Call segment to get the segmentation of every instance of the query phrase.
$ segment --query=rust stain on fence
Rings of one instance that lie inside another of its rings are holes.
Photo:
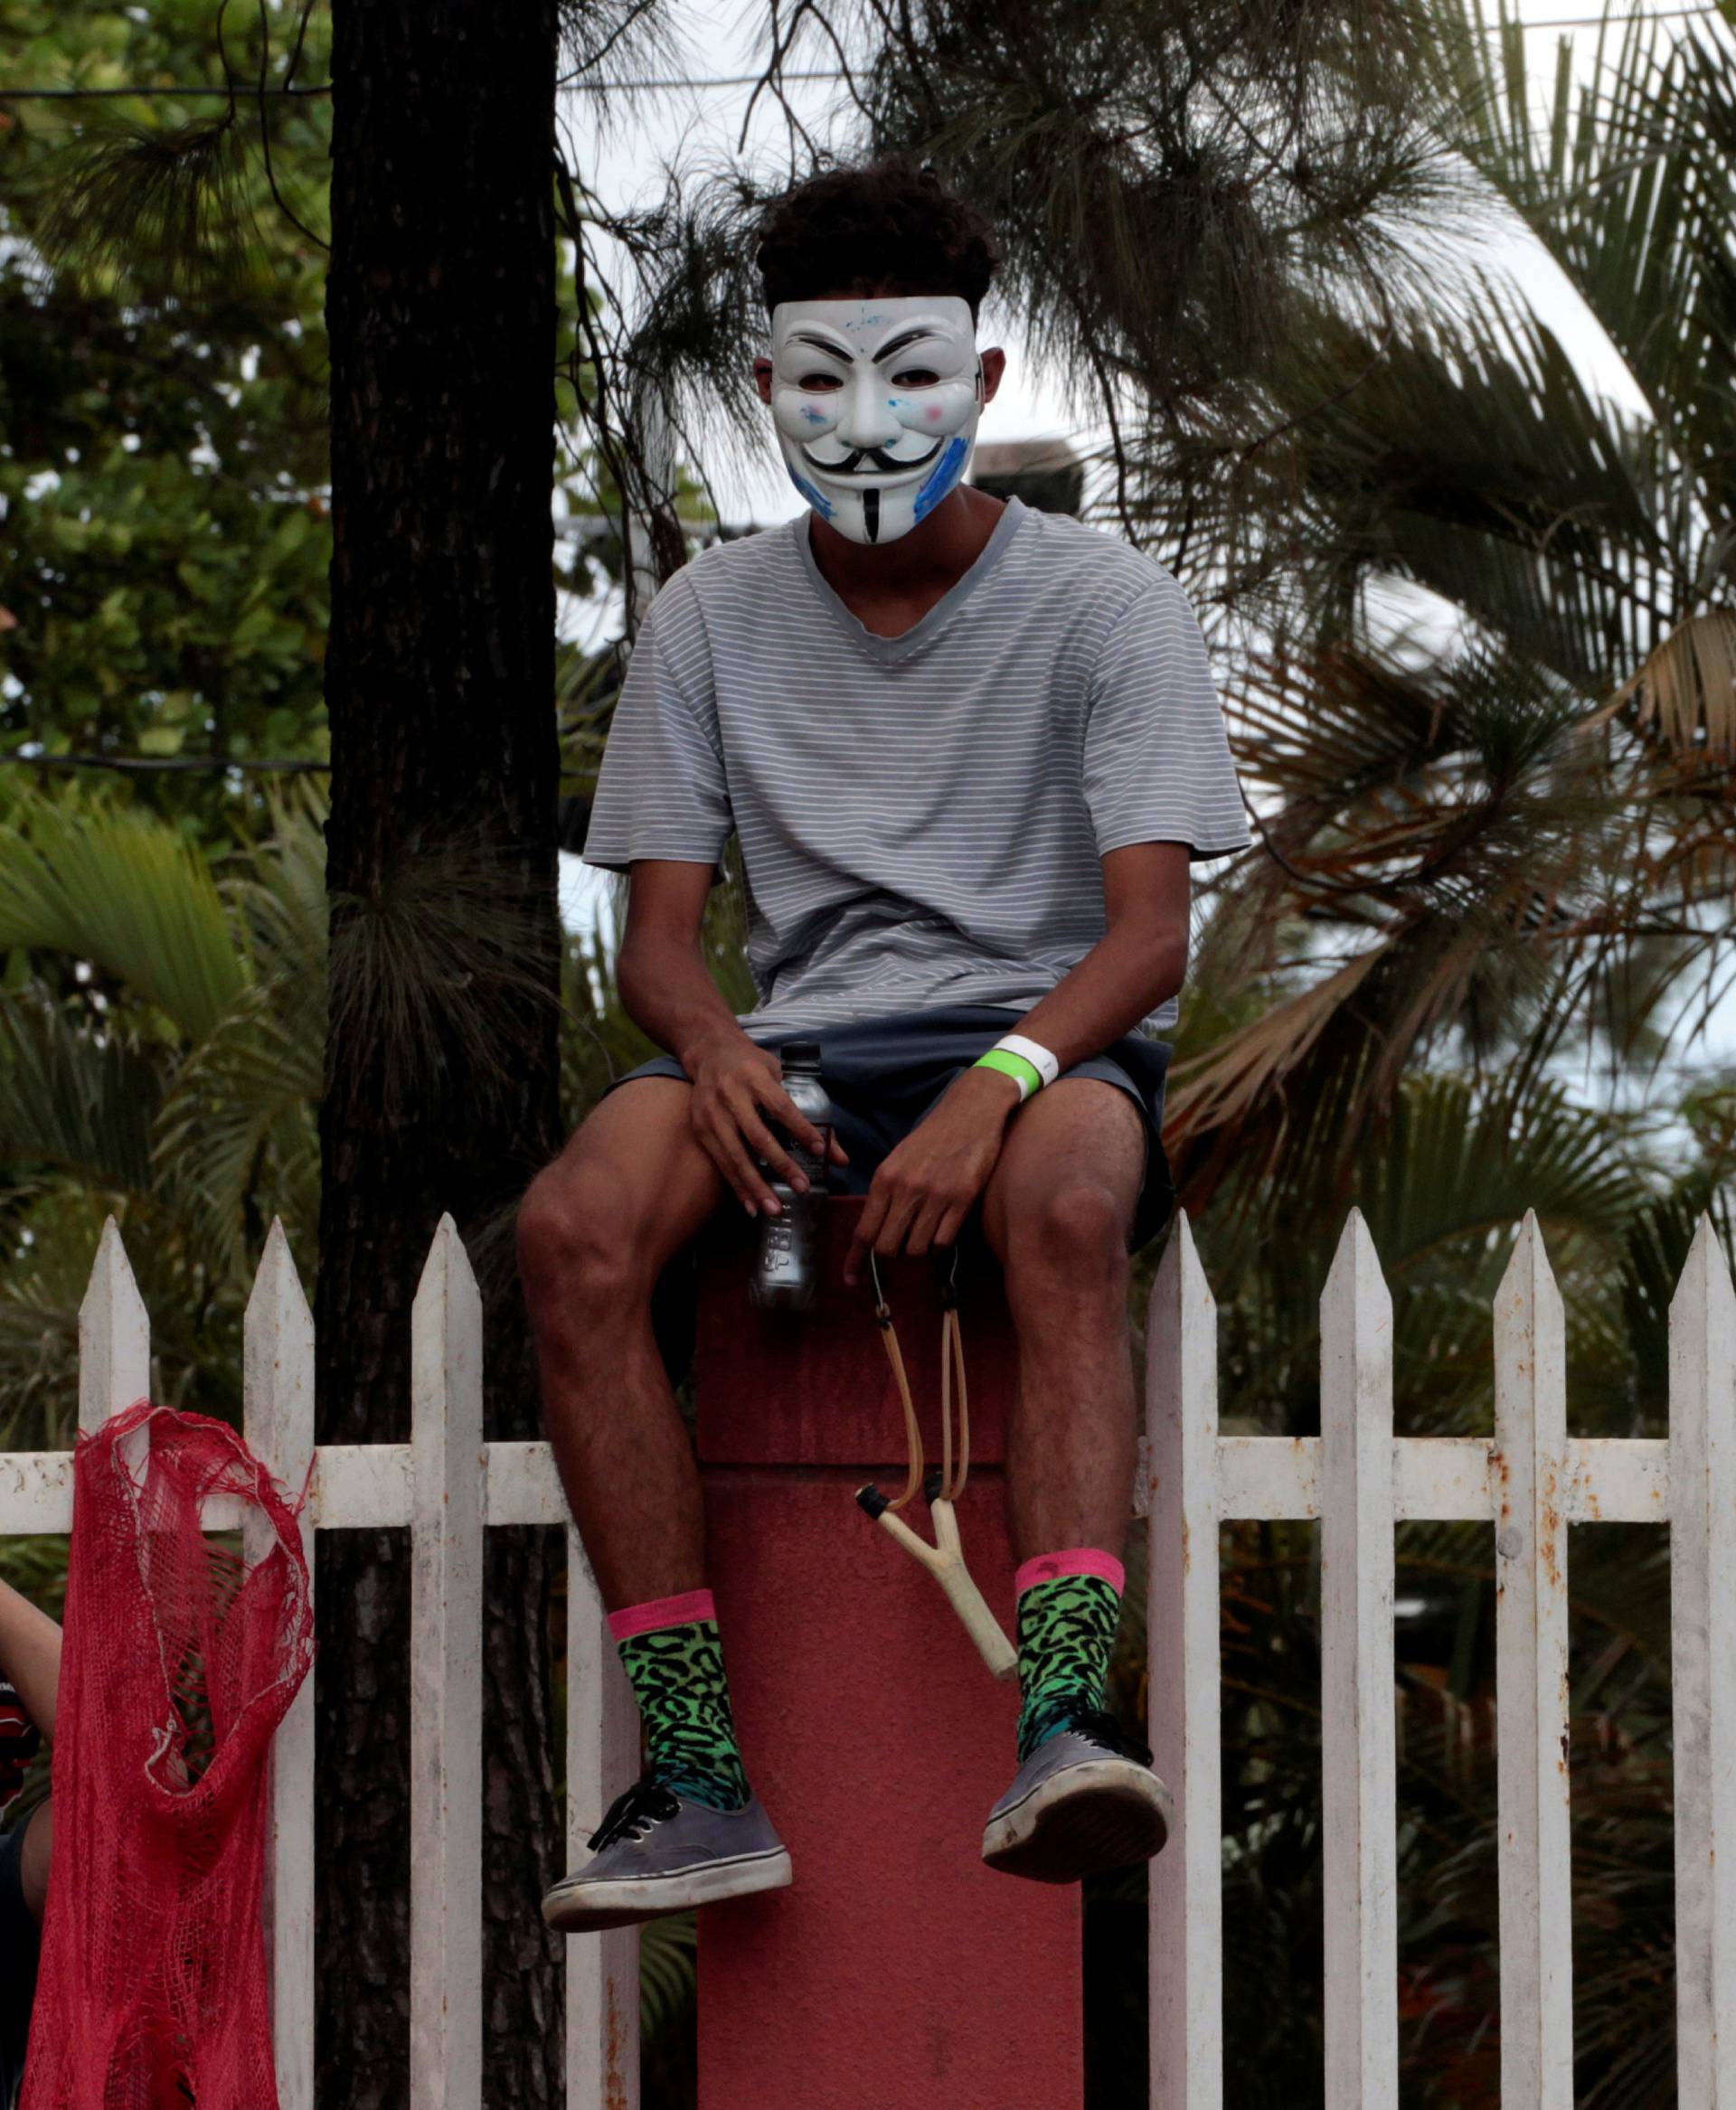
[[[1561,1526],[1561,1512],[1559,1501],[1556,1474],[1552,1466],[1543,1479],[1542,1509],[1542,1529],[1538,1550],[1540,1562],[1546,1568],[1551,1587],[1561,1587],[1563,1581],[1559,1546]]]
[[[611,1982],[609,1999],[604,2082],[604,2110],[627,2110],[628,2096],[627,2075],[627,2032],[618,1989]]]

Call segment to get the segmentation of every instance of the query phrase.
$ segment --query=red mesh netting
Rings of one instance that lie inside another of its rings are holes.
[[[313,1660],[313,1616],[307,1570],[291,1507],[237,1433],[222,1423],[140,1401],[77,1444],[74,1515],[52,1776],[56,1836],[22,2110],[277,2110],[262,1912],[269,1745]],[[267,1550],[254,1561],[201,1528],[201,1502],[212,1494],[234,1496]],[[147,1444],[142,1469],[128,1470],[128,1449]]]

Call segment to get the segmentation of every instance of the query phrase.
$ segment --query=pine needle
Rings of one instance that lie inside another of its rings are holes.
[[[144,297],[210,290],[253,277],[265,248],[245,185],[246,146],[232,109],[215,118],[201,118],[178,127],[160,127],[122,119],[81,133],[56,157],[50,203],[38,237],[48,260],[62,269],[116,283]]]

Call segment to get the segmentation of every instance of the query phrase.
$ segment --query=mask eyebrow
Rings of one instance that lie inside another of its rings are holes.
[[[880,364],[908,349],[914,344],[936,336],[939,334],[931,324],[923,324],[902,332],[879,349],[873,355],[875,364]]]
[[[826,337],[803,332],[796,332],[787,340],[787,344],[805,345],[846,363],[850,363],[854,355],[850,348]]]

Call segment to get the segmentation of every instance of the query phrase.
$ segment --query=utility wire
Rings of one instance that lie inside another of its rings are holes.
[[[140,98],[182,99],[203,98],[231,99],[231,88],[201,85],[182,87],[137,86],[82,89],[10,88],[0,85],[0,100],[33,99],[92,99]],[[332,83],[304,86],[239,87],[233,92],[238,99],[251,101],[262,95],[294,99],[324,97],[331,92]]]
[[[0,99],[90,99],[141,97],[175,99],[202,97],[229,99],[229,88],[204,85],[191,87],[136,86],[83,89],[0,88]],[[604,94],[754,87],[764,78],[760,73],[702,79],[664,78],[613,82],[580,81],[558,83],[558,92]],[[308,98],[330,95],[332,82],[305,86],[252,88],[236,90],[239,99],[254,100],[259,96]],[[783,72],[778,79],[788,81],[823,81],[844,79],[840,68]]]
[[[607,83],[582,80],[561,84],[561,92],[589,92],[598,94],[734,88],[759,86],[767,77],[762,73],[699,79],[670,78]],[[780,71],[777,78],[781,82],[837,81],[848,77],[842,68]]]
[[[1580,16],[1524,20],[1517,18],[1481,25],[1484,34],[1499,34],[1513,27],[1525,32],[1579,27],[1624,26],[1634,21],[1722,17],[1725,10],[1715,3],[1638,10],[1630,16]],[[165,87],[143,85],[90,89],[0,88],[0,100],[61,99],[231,98],[231,89],[214,86]],[[764,73],[701,78],[674,77],[610,82],[578,81],[558,83],[558,93],[618,94],[712,90],[759,86],[765,79]],[[303,86],[253,86],[241,92],[243,99],[254,100],[261,96],[307,99],[330,95],[332,82]],[[842,68],[788,71],[777,76],[781,82],[827,82],[850,78]]]
[[[166,772],[180,773],[226,773],[230,771],[304,774],[330,772],[331,763],[310,758],[228,759],[213,757],[124,757],[77,752],[33,755],[14,752],[0,756],[0,762],[52,770],[69,771],[85,768],[134,774]]]

